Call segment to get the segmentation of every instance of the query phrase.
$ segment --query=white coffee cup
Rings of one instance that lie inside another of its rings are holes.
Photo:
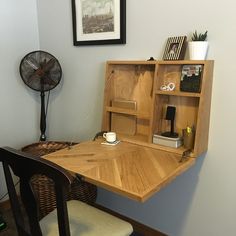
[[[106,132],[108,133],[104,133],[103,136],[106,140],[106,142],[111,143],[115,142],[116,140],[116,133],[114,132]]]

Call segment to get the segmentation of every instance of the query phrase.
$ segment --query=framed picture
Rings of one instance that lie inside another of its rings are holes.
[[[186,48],[186,44],[187,36],[179,36],[177,37],[170,37],[167,39],[167,43],[165,49],[163,57],[163,60],[180,60],[184,59],[185,52]]]
[[[200,93],[201,89],[201,80],[203,69],[203,65],[183,65],[182,70],[181,78],[180,83],[180,91],[189,92]]]
[[[116,44],[126,44],[126,0],[72,0],[73,41],[75,46],[86,45],[93,45]]]

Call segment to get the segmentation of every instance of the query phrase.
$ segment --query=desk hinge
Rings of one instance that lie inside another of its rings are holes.
[[[179,162],[181,162],[186,161],[189,157],[190,159],[191,149],[187,149],[189,150],[185,150],[182,154],[182,156]]]

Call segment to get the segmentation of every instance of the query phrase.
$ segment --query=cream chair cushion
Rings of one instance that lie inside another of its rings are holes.
[[[133,230],[132,225],[120,219],[100,210],[93,207],[80,201],[72,200],[67,202],[71,236],[127,236],[131,234]],[[59,235],[57,219],[57,213],[56,209],[50,213],[46,216],[40,221],[40,225],[42,230],[43,236],[57,236]]]

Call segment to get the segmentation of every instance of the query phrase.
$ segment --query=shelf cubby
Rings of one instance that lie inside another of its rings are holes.
[[[158,134],[170,129],[170,123],[165,118],[166,110],[168,106],[172,106],[176,107],[175,130],[181,137],[182,130],[189,126],[194,127],[195,131],[195,137],[194,146],[191,155],[198,156],[207,151],[210,110],[213,71],[213,61],[193,61],[183,60],[181,61],[108,61],[106,65],[106,72],[104,98],[104,104],[102,130],[116,131],[118,123],[125,127],[121,133],[117,132],[119,139],[129,142],[164,150],[175,153],[181,153],[186,149],[182,146],[178,148],[172,148],[155,144],[152,143],[153,135]],[[202,65],[201,85],[200,92],[183,92],[180,88],[180,83],[183,65]],[[174,83],[175,87],[173,91],[162,91],[160,86]]]

